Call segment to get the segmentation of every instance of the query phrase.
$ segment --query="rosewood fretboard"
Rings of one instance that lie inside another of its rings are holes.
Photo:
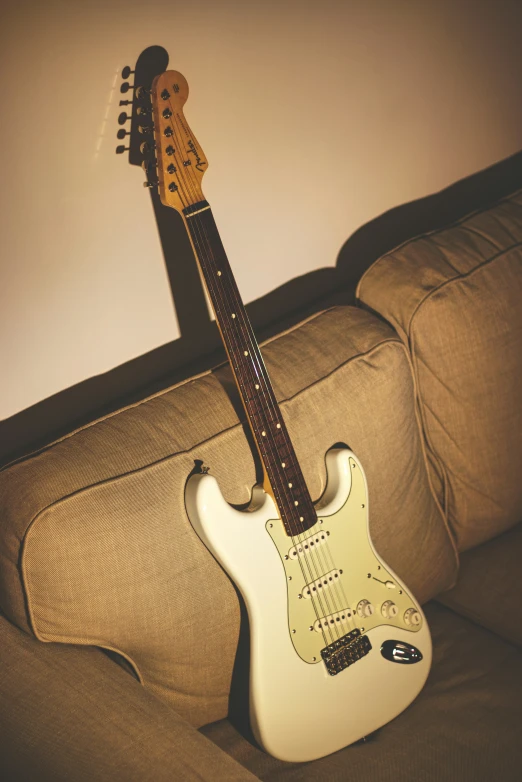
[[[236,284],[208,202],[200,201],[182,210],[184,215],[241,397],[263,465],[264,471],[288,535],[295,536],[316,524],[317,516],[278,404],[251,325]]]

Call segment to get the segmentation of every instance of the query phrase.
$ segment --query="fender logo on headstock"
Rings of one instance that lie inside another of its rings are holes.
[[[199,156],[196,148],[193,141],[189,139],[188,144],[189,149],[187,151],[188,154],[193,154],[196,160],[196,164],[195,166],[199,171],[203,171],[203,166],[206,166],[206,161],[201,160]]]

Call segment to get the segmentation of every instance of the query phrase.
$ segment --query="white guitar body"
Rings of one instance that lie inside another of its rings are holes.
[[[187,483],[185,499],[188,515],[196,532],[241,591],[249,614],[251,637],[250,683],[250,712],[252,728],[259,743],[268,753],[284,761],[308,761],[329,754],[365,737],[397,716],[413,701],[423,686],[431,665],[431,638],[422,610],[395,574],[379,559],[369,538],[367,488],[364,473],[355,455],[347,449],[335,449],[327,454],[328,485],[317,508],[319,523],[298,541],[297,549],[313,538],[317,544],[313,554],[296,554],[295,539],[287,537],[271,496],[257,488],[252,498],[259,503],[247,511],[238,511],[225,502],[215,478],[207,474],[194,474]],[[367,638],[372,649],[332,676],[320,654],[327,645],[354,630]],[[329,626],[325,634],[319,627],[313,599],[305,595],[306,589],[318,589],[325,572],[321,606],[335,606],[336,612],[320,624]],[[311,557],[317,579],[307,579],[302,557]]]

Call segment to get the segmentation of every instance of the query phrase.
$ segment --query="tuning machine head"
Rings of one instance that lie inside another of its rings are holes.
[[[140,151],[142,155],[146,155],[150,152],[156,148],[156,146],[155,142],[143,141],[140,145]]]
[[[138,99],[142,99],[150,97],[151,93],[151,89],[141,86],[137,86],[135,94]]]

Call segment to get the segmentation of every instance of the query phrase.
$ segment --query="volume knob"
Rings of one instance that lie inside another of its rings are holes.
[[[404,616],[404,620],[407,625],[412,626],[419,626],[421,622],[421,616],[419,612],[414,608],[410,608],[405,612]]]
[[[386,618],[391,618],[395,617],[398,613],[398,609],[396,605],[391,601],[385,601],[381,607],[381,611],[382,615]]]
[[[361,617],[368,617],[374,614],[374,609],[373,605],[369,601],[365,599],[360,601],[357,606],[357,614]]]

